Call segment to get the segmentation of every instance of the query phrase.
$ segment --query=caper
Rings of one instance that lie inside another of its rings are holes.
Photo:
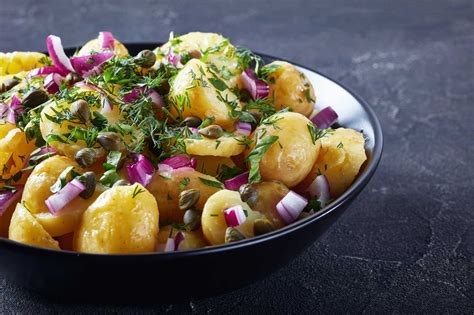
[[[239,241],[245,239],[245,237],[241,232],[234,228],[230,227],[229,226],[226,230],[225,235],[225,243],[229,243]]]
[[[40,105],[49,100],[49,98],[47,92],[41,89],[35,89],[24,95],[22,103],[24,107],[29,108],[34,108]]]
[[[71,85],[82,80],[82,79],[79,75],[74,72],[70,72],[65,78],[65,82],[67,85]]]
[[[198,130],[199,134],[212,139],[216,139],[222,136],[224,132],[224,130],[218,125],[210,125],[206,127]]]
[[[246,202],[251,207],[255,205],[258,200],[258,191],[250,184],[245,184],[241,186],[240,186],[239,190],[240,196],[242,201]]]
[[[200,215],[199,214],[196,210],[190,209],[185,212],[183,219],[184,224],[192,231],[196,230],[200,227],[201,221]]]
[[[90,166],[96,162],[96,157],[97,155],[95,150],[91,148],[83,148],[76,152],[75,157],[76,162],[81,166],[81,167],[86,168]]]
[[[189,209],[195,205],[198,201],[200,197],[200,191],[197,189],[189,189],[181,192],[179,198],[179,207],[181,210],[185,210]]]
[[[191,49],[188,53],[191,58],[200,59],[202,57],[202,53],[198,50],[194,49],[192,51]]]
[[[85,124],[86,123],[90,121],[91,115],[89,104],[87,101],[83,100],[78,100],[74,102],[73,102],[70,109],[72,115],[78,117],[81,122]]]
[[[254,233],[256,236],[261,235],[274,231],[275,229],[274,225],[267,219],[256,219],[254,222],[253,229]]]
[[[122,186],[128,186],[130,184],[127,180],[123,179],[119,179],[121,180],[117,180],[113,185],[113,187]]]
[[[14,77],[4,81],[0,86],[0,93],[2,93],[6,92],[10,90],[15,86],[20,83],[20,79],[16,77]]]
[[[97,140],[104,149],[108,151],[119,151],[122,149],[123,145],[122,145],[120,136],[116,133],[112,132],[102,132],[98,134]]]
[[[188,117],[187,117],[183,120],[182,125],[185,126],[192,128],[197,128],[201,125],[202,121],[199,117],[195,116],[190,116]]]
[[[87,172],[82,175],[81,176],[81,182],[85,185],[86,189],[85,190],[81,192],[79,196],[84,199],[88,199],[89,198],[94,194],[96,186],[96,178],[94,172]]]
[[[152,67],[155,63],[156,61],[156,55],[150,50],[142,50],[135,58],[135,63],[144,68],[148,68]]]

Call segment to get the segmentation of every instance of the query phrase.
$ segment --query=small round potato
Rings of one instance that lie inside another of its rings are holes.
[[[172,171],[169,176],[157,172],[148,186],[149,191],[155,196],[160,210],[160,222],[162,225],[172,223],[179,223],[183,222],[184,211],[179,209],[179,195],[183,190],[196,189],[200,190],[200,197],[194,208],[200,212],[202,210],[207,199],[222,188],[208,185],[211,183],[220,184],[218,180],[212,176],[206,175],[197,171],[192,168],[181,168]]]
[[[1,138],[0,143],[0,177],[4,179],[8,179],[16,174],[21,170],[22,170],[28,159],[31,153],[35,148],[34,141],[28,141],[25,132],[18,128],[10,129],[5,137]],[[7,130],[12,127],[3,127]]]
[[[279,214],[276,208],[277,204],[288,194],[289,190],[283,183],[276,181],[268,181],[252,185],[258,191],[258,198],[256,203],[253,207],[253,209],[260,212],[266,216],[274,225],[278,229],[286,226],[286,224]]]
[[[247,237],[254,237],[253,226],[253,222],[257,219],[266,217],[258,211],[252,211],[248,204],[242,201],[238,192],[229,190],[222,190],[210,196],[205,204],[201,219],[202,228],[204,235],[211,245],[215,245],[224,244],[225,240],[225,232],[227,228],[226,222],[224,216],[224,211],[229,208],[240,204],[247,213],[247,218],[243,223],[235,228]]]
[[[243,142],[238,140],[242,139],[238,137],[223,136],[217,139],[212,139],[204,137],[201,139],[186,139],[185,142],[186,148],[186,152],[191,155],[213,156],[220,157],[229,157],[241,154],[245,150],[245,146]]]
[[[204,247],[208,245],[201,230],[195,231],[181,231],[184,235],[184,239],[179,246],[179,250],[188,250],[200,248]],[[158,235],[158,248],[164,248],[169,237],[172,226],[168,225],[169,226],[162,227]],[[175,237],[180,230],[174,228],[171,237]]]
[[[55,249],[60,249],[57,241],[52,238],[48,233],[29,211],[20,203],[18,203],[15,211],[12,217],[9,230],[9,239],[22,243],[30,245]]]
[[[295,112],[300,113],[308,117],[312,113],[316,98],[313,87],[305,75],[296,69],[296,67],[287,62],[279,61],[275,61],[265,66],[267,68],[275,67],[277,69],[269,74],[267,79],[270,88],[269,92],[269,96],[273,98],[277,110],[287,107],[291,108]]]
[[[300,113],[286,112],[273,115],[266,119],[263,124],[258,127],[253,135],[255,141],[246,153],[247,158],[254,147],[266,139],[270,136],[278,136],[278,139],[263,156],[260,162],[260,173],[263,180],[267,181],[276,180],[281,182],[290,188],[295,186],[307,176],[315,162],[318,156],[320,145],[319,139],[314,142],[308,127],[312,125],[310,121]]]
[[[159,230],[159,211],[155,198],[140,184],[136,183],[135,185],[114,187],[102,193],[96,201],[84,212],[79,226],[74,235],[74,250],[81,252],[112,254],[118,254],[151,252],[155,251],[157,237]]]

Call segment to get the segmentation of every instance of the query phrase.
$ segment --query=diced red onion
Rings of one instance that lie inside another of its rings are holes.
[[[191,158],[190,162],[190,166],[194,169],[196,169],[197,165],[198,162],[196,158]]]
[[[58,73],[62,71],[57,67],[55,66],[44,66],[46,67],[36,68],[34,69],[29,72],[28,75],[29,78],[40,76],[45,76],[52,73]]]
[[[70,72],[74,72],[74,69],[69,59],[66,55],[63,48],[60,37],[53,35],[49,35],[47,38],[47,48],[50,56],[56,67],[60,70],[61,74],[66,75]]]
[[[115,48],[115,39],[111,32],[99,32],[99,36],[100,48],[104,49],[108,49],[113,51]]]
[[[16,111],[21,110],[22,108],[22,102],[18,97],[16,94],[14,95],[13,96],[10,104],[10,108]]]
[[[292,191],[289,191],[287,195],[277,204],[276,208],[281,218],[288,224],[289,224],[295,221],[307,205],[308,201],[303,197]]]
[[[134,162],[127,166],[127,171],[129,179],[132,184],[139,182],[142,186],[146,187],[150,183],[155,171],[155,169],[151,162],[142,154],[139,154],[135,156]]]
[[[45,79],[44,80],[44,87],[48,92],[50,94],[54,94],[58,92],[61,85],[61,81],[63,78],[62,76],[57,73],[52,73],[48,75],[47,75]]]
[[[101,114],[105,114],[109,113],[113,111],[113,104],[109,101],[108,97],[104,96],[102,99],[102,103]]]
[[[179,64],[181,57],[179,54],[175,54],[171,52],[167,54],[167,61],[174,66],[177,66]]]
[[[174,240],[174,250],[177,251],[179,250],[179,247],[182,242],[185,238],[185,236],[183,232],[180,231],[175,235]]]
[[[311,120],[315,125],[317,128],[321,129],[325,129],[330,127],[335,123],[336,123],[338,119],[338,114],[332,109],[333,108],[329,106],[319,111],[315,116],[311,118]]]
[[[241,186],[248,183],[249,173],[249,171],[247,171],[235,177],[224,181],[224,185],[226,189],[231,190],[238,191]]]
[[[321,208],[323,208],[331,198],[330,193],[330,186],[326,176],[324,175],[318,175],[308,187],[307,190],[309,193],[311,197],[318,197],[318,201],[320,202],[321,206]]]
[[[250,135],[252,131],[252,127],[250,123],[244,122],[237,122],[235,125],[236,131],[237,133],[245,136],[249,136]]]
[[[175,242],[173,238],[168,238],[164,249],[164,252],[171,252],[175,251]]]
[[[152,89],[151,89],[144,87],[137,87],[131,90],[131,92],[123,96],[123,101],[130,103],[144,95],[149,96],[152,101],[153,105],[157,108],[160,108],[164,106],[164,101],[162,97],[157,92]]]
[[[160,164],[162,163],[158,164],[158,171],[161,176],[168,177],[168,178],[171,177],[171,173],[173,172],[173,168],[170,166],[166,164]]]
[[[225,210],[224,211],[224,216],[226,223],[228,227],[233,227],[238,226],[245,222],[247,218],[241,205],[237,205],[232,207]]]
[[[54,194],[49,197],[45,202],[45,203],[49,210],[53,215],[58,215],[63,208],[78,196],[82,192],[86,189],[85,185],[78,179],[74,179],[65,185],[61,190]]]
[[[164,164],[169,166],[173,169],[177,169],[185,167],[192,167],[194,168],[197,164],[197,162],[192,162],[191,158],[185,155],[181,154],[173,157],[168,158],[162,161],[160,164]]]
[[[82,77],[86,78],[92,75],[99,75],[102,71],[101,65],[112,58],[115,54],[112,52],[103,52],[95,54],[86,56],[72,57],[71,59],[71,63],[76,73]]]
[[[262,98],[268,97],[269,93],[269,87],[264,81],[257,79],[254,72],[250,69],[246,69],[241,75],[241,78],[243,82],[245,88],[251,95],[254,100]]]
[[[10,206],[11,205],[19,201],[22,195],[23,187],[24,186],[17,186],[15,191],[11,190],[7,190],[5,189],[0,191],[0,218]]]
[[[4,121],[5,121],[12,124],[16,124],[16,113],[21,114],[23,110],[22,104],[21,100],[16,96],[18,95],[13,95],[11,101],[10,105],[9,105],[2,103],[0,105],[0,118],[4,119]]]

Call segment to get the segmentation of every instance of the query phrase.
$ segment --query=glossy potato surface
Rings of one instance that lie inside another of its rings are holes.
[[[22,71],[27,71],[39,67],[46,66],[41,61],[45,56],[44,54],[37,52],[32,52],[14,51],[16,52],[4,53],[0,52],[0,76],[11,74],[16,74]]]
[[[285,226],[285,223],[277,211],[276,206],[290,190],[282,183],[277,181],[267,181],[252,185],[257,190],[258,194],[258,198],[256,203],[253,207],[254,210],[258,211],[263,214],[273,223],[276,228],[281,228]]]
[[[223,168],[224,165],[228,167],[232,168],[236,166],[232,159],[224,157],[208,156],[201,156],[197,155],[192,157],[197,158],[197,165],[196,169],[202,173],[214,176],[218,175]]]
[[[119,254],[151,252],[155,250],[157,237],[159,230],[159,211],[155,198],[144,187],[139,184],[133,184],[135,185],[114,187],[105,191],[84,213],[79,226],[74,235],[74,249],[80,252],[111,254]]]
[[[242,137],[235,137],[223,136],[217,139],[212,139],[204,137],[201,139],[186,139],[185,142],[186,148],[186,152],[191,155],[213,156],[220,157],[229,157],[237,155],[241,153],[245,150],[245,146],[242,141],[238,141]]]
[[[6,135],[0,139],[0,176],[4,179],[8,179],[23,169],[31,153],[35,148],[34,141],[28,141],[25,132],[18,128],[12,128],[12,124],[7,123],[1,128]]]

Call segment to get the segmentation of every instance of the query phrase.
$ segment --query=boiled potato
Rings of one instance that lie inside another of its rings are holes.
[[[16,128],[16,126],[17,125],[6,122],[1,122],[0,125],[0,140],[6,137],[8,133],[12,130]]]
[[[200,248],[204,247],[208,245],[201,230],[196,231],[181,231],[184,235],[184,239],[179,246],[179,250],[188,250]],[[158,247],[164,248],[166,244],[167,240],[170,236],[170,232],[173,226],[169,225],[160,229],[158,236]],[[180,230],[174,228],[171,236],[173,239]]]
[[[84,56],[93,54],[101,51],[99,38],[96,38],[91,40],[84,45],[79,51],[77,55],[80,56]],[[115,49],[114,51],[117,56],[121,57],[125,57],[129,55],[127,48],[120,42],[116,39],[115,40]]]
[[[79,226],[74,235],[74,250],[81,252],[112,254],[121,254],[132,253],[153,252],[156,246],[156,242],[159,230],[159,211],[155,198],[140,184],[136,183],[135,185],[114,187],[105,191],[84,213]]]
[[[229,158],[224,157],[208,156],[199,156],[197,155],[193,157],[197,160],[197,165],[196,169],[205,174],[213,176],[217,176],[222,170],[224,165],[230,168],[236,167],[235,163]]]
[[[200,192],[200,198],[195,206],[198,211],[202,210],[207,199],[221,188],[210,186],[202,181],[207,180],[219,184],[218,180],[211,176],[199,172],[191,168],[183,168],[172,171],[169,178],[158,172],[154,175],[152,180],[148,187],[149,191],[155,196],[160,210],[160,224],[179,223],[183,222],[184,211],[179,209],[179,195],[183,190],[192,189],[198,189]],[[187,181],[188,183],[184,185]]]
[[[17,52],[5,53],[0,53],[0,76],[11,74],[16,74],[22,71],[27,71],[36,68],[45,66],[42,59],[46,57],[44,54],[37,52],[23,52],[15,51]]]
[[[257,219],[266,217],[258,211],[253,211],[248,205],[248,204],[242,201],[238,192],[229,190],[222,190],[212,195],[206,202],[202,213],[201,222],[204,235],[211,245],[215,245],[224,244],[225,240],[225,232],[227,228],[226,222],[224,216],[224,211],[229,208],[240,204],[247,213],[247,218],[243,223],[235,228],[248,238],[254,236],[253,227],[253,222]]]
[[[29,211],[20,203],[18,203],[15,211],[12,217],[9,230],[9,239],[22,243],[30,245],[55,249],[60,249],[57,241],[53,239]]]
[[[321,150],[318,158],[311,171],[298,190],[302,190],[308,186],[318,174],[322,174],[326,176],[330,184],[331,197],[335,198],[341,195],[351,184],[359,172],[361,166],[367,158],[364,147],[365,141],[363,135],[355,130],[343,128],[338,128],[331,134],[321,139]]]
[[[281,182],[290,188],[295,186],[307,176],[315,162],[318,156],[320,145],[319,139],[313,143],[313,139],[309,130],[308,126],[313,124],[308,119],[301,114],[289,112],[279,113],[269,117],[263,124],[258,127],[254,133],[254,142],[246,153],[247,157],[256,145],[271,135],[278,136],[278,139],[263,156],[260,162],[260,173],[263,180],[267,181],[276,180]]]
[[[229,157],[237,155],[241,153],[245,150],[245,146],[243,142],[239,141],[242,137],[235,137],[223,136],[217,139],[212,139],[204,137],[200,139],[196,139],[192,138],[185,139],[186,151],[189,155],[208,156],[225,157]]]
[[[235,119],[232,119],[229,114],[231,108],[227,102],[231,102],[235,103],[235,107],[240,109],[241,105],[237,97],[226,85],[216,85],[223,80],[216,74],[212,74],[207,65],[197,59],[192,59],[181,69],[173,81],[171,87],[169,97],[171,101],[172,105],[170,110],[173,115],[177,116],[181,113],[182,117],[196,116],[202,119],[213,117],[215,118],[215,123],[223,127],[228,130],[233,130]],[[215,86],[210,82],[215,82]]]
[[[316,99],[313,87],[305,75],[296,69],[297,68],[288,62],[280,61],[275,61],[263,67],[267,69],[276,68],[276,70],[270,73],[266,80],[269,82],[269,96],[274,99],[275,106],[277,110],[287,107],[291,108],[295,112],[300,113],[308,117],[312,113],[314,105]]]
[[[0,129],[3,129],[2,133],[9,130],[6,134],[0,141],[0,177],[4,179],[9,179],[23,169],[31,153],[35,148],[34,141],[28,141],[25,132],[18,128],[11,129],[11,124],[6,124]]]
[[[253,209],[260,212],[266,216],[274,225],[278,229],[286,226],[286,224],[279,214],[275,206],[288,194],[289,190],[283,183],[275,181],[268,181],[251,185],[256,189],[258,193],[258,197],[257,202],[253,205]]]

